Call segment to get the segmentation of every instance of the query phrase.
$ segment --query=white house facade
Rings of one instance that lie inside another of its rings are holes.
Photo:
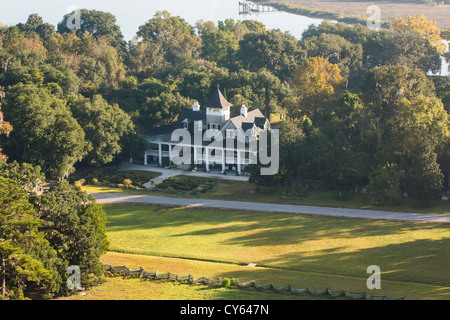
[[[232,104],[225,99],[218,88],[213,97],[207,105],[202,107],[196,102],[193,106],[182,110],[175,124],[150,131],[145,136],[150,145],[149,149],[145,151],[144,164],[156,163],[163,166],[175,163],[179,167],[189,167],[202,168],[206,171],[214,170],[224,173],[231,171],[241,174],[249,164],[255,164],[257,160],[257,145],[261,132],[270,130],[270,122],[259,109],[249,111],[243,104],[237,114],[233,114]],[[186,133],[190,138],[181,140],[174,132]],[[185,161],[181,164],[176,162],[180,157]]]

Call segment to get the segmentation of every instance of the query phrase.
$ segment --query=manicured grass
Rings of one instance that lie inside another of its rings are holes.
[[[119,277],[117,278],[108,278],[105,283],[87,291],[87,295],[76,295],[65,298],[61,298],[57,300],[274,300],[278,299],[289,300],[310,300],[327,299],[327,297],[314,297],[307,295],[278,294],[270,291],[258,291],[254,289],[249,289],[227,288],[217,285],[212,286],[202,285],[192,285],[179,283],[175,282],[134,279],[123,279]]]
[[[177,261],[157,271],[208,277],[215,272],[224,277],[236,277],[244,281],[256,278],[283,285],[289,284],[317,288],[329,287],[333,290],[366,291],[367,266],[378,265],[381,269],[383,294],[395,298],[405,296],[410,299],[425,298],[450,299],[450,249],[450,227],[445,224],[410,223],[342,218],[286,215],[185,208],[174,208],[134,205],[109,205],[104,207],[107,213],[107,229],[112,251],[145,255],[193,259],[208,263],[218,262],[236,267],[254,262],[263,269],[248,268],[226,271],[215,266],[196,271],[176,267]],[[294,282],[298,277],[298,272],[303,272],[302,282]]]
[[[410,212],[450,215],[450,201],[433,201],[430,207],[423,207],[416,201],[409,199],[402,199],[400,204],[395,206],[383,206],[375,204],[377,199],[373,196],[365,194],[345,194],[350,199],[345,201],[340,201],[336,199],[336,192],[330,191],[307,191],[308,196],[302,199],[290,199],[282,196],[287,192],[292,191],[292,188],[284,187],[264,187],[260,193],[255,192],[255,186],[246,182],[212,179],[215,183],[213,188],[197,195],[188,195],[192,198],[198,198],[228,200],[273,203],[295,204],[306,205],[350,208]],[[83,186],[84,190],[89,193],[98,193],[113,192],[137,194],[158,195],[177,197],[186,196],[181,193],[168,193],[164,192],[127,190],[101,186],[89,186]],[[206,178],[183,176],[179,176],[180,179],[195,180],[200,182],[206,180]]]

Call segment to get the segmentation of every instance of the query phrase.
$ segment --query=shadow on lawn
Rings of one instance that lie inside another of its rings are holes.
[[[362,249],[349,253],[342,253],[335,250],[320,250],[310,257],[304,257],[297,253],[292,253],[281,255],[273,259],[257,262],[257,268],[250,267],[246,270],[227,272],[220,275],[221,277],[236,278],[245,281],[255,280],[260,284],[273,283],[284,286],[290,284],[296,288],[310,287],[314,284],[313,289],[329,288],[334,291],[345,290],[356,292],[367,292],[373,295],[386,295],[393,299],[404,297],[412,299],[435,299],[450,300],[450,252],[450,239],[442,239],[440,240],[417,240],[404,243],[366,249]],[[369,290],[366,285],[367,278],[371,275],[366,272],[369,265],[378,265],[381,270],[381,290]],[[279,268],[279,272],[275,271]]]
[[[392,236],[413,231],[427,230],[444,234],[449,228],[448,224],[429,224],[328,217],[305,216],[198,209],[189,209],[134,205],[132,206],[106,206],[108,232],[158,229],[165,226],[178,227],[198,225],[201,229],[186,233],[180,228],[181,233],[168,234],[167,237],[178,238],[197,236],[231,235],[219,245],[228,245],[233,249],[245,250],[260,247],[263,251],[265,246],[269,247],[291,245],[295,245],[295,252],[277,255],[270,259],[255,261],[242,261],[242,263],[250,263],[292,270],[336,274],[361,278],[356,288],[364,289],[366,280],[369,275],[366,271],[368,266],[375,265],[380,266],[383,279],[419,283],[424,283],[450,287],[450,237],[437,240],[425,239],[412,239],[407,235],[400,239],[392,239],[403,243],[390,243],[388,238],[376,239],[377,236]],[[337,245],[334,241],[363,238],[369,239],[373,237],[373,243],[367,242],[359,249],[356,245],[353,249]],[[249,267],[249,271],[221,275],[225,277],[233,277],[251,280],[256,272]],[[330,241],[330,248],[305,249],[307,243],[316,240]],[[450,300],[450,289],[443,289],[442,296]],[[195,248],[187,248],[184,254],[195,253]],[[349,288],[337,287],[332,290],[349,290]],[[408,294],[399,292],[399,297]],[[323,283],[325,287],[331,285]]]
[[[397,234],[416,230],[431,229],[438,230],[442,229],[449,230],[449,224],[434,224],[373,220],[349,218],[266,213],[260,213],[224,210],[168,207],[164,206],[130,205],[108,205],[104,206],[107,216],[107,225],[108,231],[141,230],[158,228],[166,226],[174,227],[195,224],[218,225],[214,228],[206,228],[194,231],[169,235],[175,237],[210,235],[228,233],[237,234],[225,244],[238,244],[252,247],[257,246],[295,244],[304,241],[320,239],[338,239],[363,236],[367,237]],[[241,232],[253,231],[251,234],[239,236]]]

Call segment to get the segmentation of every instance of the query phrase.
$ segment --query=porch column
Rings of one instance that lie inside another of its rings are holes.
[[[237,169],[239,174],[241,174],[241,153],[238,149],[237,154]]]
[[[169,146],[169,160],[171,166],[172,163],[172,146],[171,144],[167,145]]]
[[[205,147],[205,165],[206,171],[209,171],[209,151],[207,147]]]
[[[222,173],[226,172],[225,171],[226,159],[225,149],[222,149]]]
[[[148,151],[145,151],[144,160],[144,165],[148,165]]]
[[[161,143],[158,144],[159,156],[159,165],[162,166],[162,147]]]
[[[198,152],[196,145],[194,145],[194,164],[196,167],[198,159],[197,150]]]

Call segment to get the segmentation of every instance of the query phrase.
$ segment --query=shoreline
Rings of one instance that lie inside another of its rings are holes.
[[[279,11],[281,11],[313,18],[332,20],[349,24],[360,24],[366,26],[368,16],[365,11],[370,3],[362,1],[361,2],[345,1],[335,1],[331,0],[327,1],[293,0],[271,0],[270,2],[263,0],[253,0],[254,3],[264,3],[275,8]],[[450,5],[439,6],[441,5],[432,6],[419,4],[393,3],[389,3],[383,2],[378,4],[382,12],[388,17],[381,20],[381,28],[389,28],[391,22],[395,17],[399,17],[406,19],[408,14],[415,15],[424,14],[427,18],[437,22],[437,25],[441,30],[450,29],[450,22],[445,16],[446,11],[450,14]],[[405,8],[410,8],[410,10],[405,10]],[[443,7],[447,10],[442,10]]]

